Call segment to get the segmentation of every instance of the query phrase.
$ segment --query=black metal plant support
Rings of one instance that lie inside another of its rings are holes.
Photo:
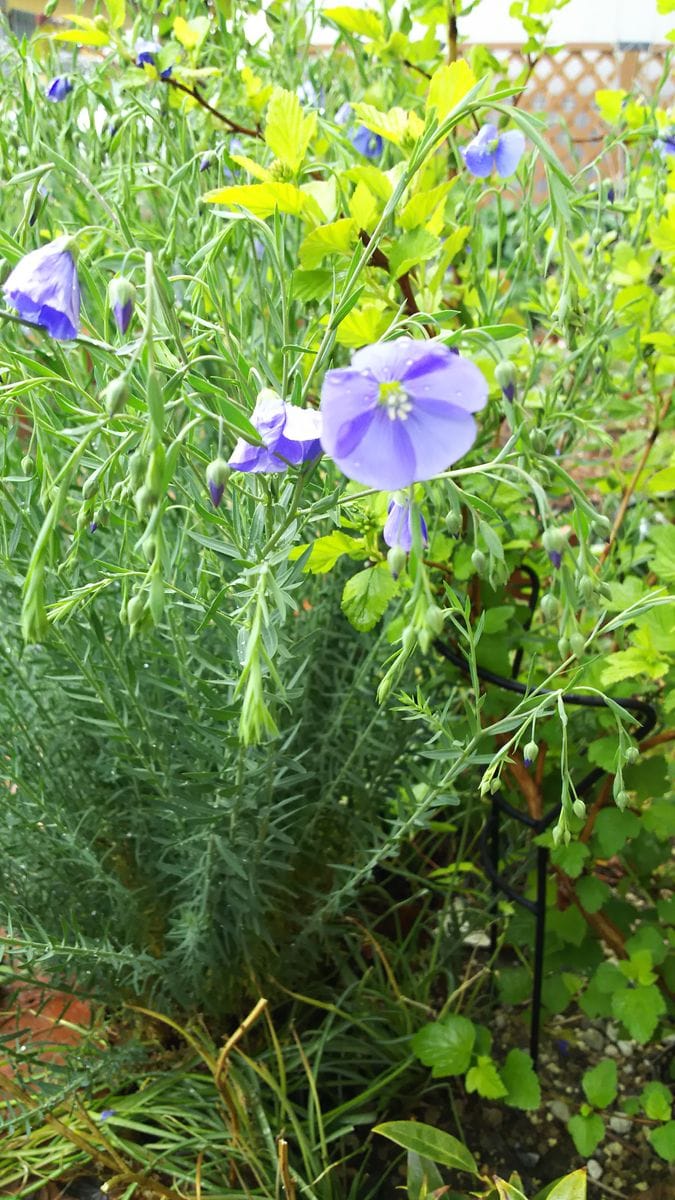
[[[481,852],[484,869],[491,882],[494,900],[493,911],[496,919],[497,896],[500,892],[534,915],[535,927],[531,1021],[530,1030],[530,1052],[535,1068],[538,1062],[540,1031],[546,920],[546,889],[549,861],[548,848],[538,846],[536,853],[536,884],[534,900],[525,897],[513,887],[499,870],[501,814],[507,816],[529,829],[537,836],[546,831],[557,819],[561,810],[560,803],[554,806],[540,818],[535,818],[511,805],[499,792],[491,798],[491,809],[481,835]],[[480,680],[521,696],[543,696],[556,694],[549,689],[525,686],[515,678],[519,672],[523,654],[522,646],[516,652],[512,666],[512,677],[508,678],[479,666],[475,672]],[[636,714],[641,722],[634,735],[637,742],[645,738],[656,725],[656,712],[650,704],[636,697],[622,698],[617,702],[625,709]],[[527,575],[531,584],[528,616],[523,629],[529,629],[536,609],[540,588],[539,577],[532,567],[522,565],[518,568]],[[608,707],[603,697],[569,693],[562,697],[566,705],[593,708]],[[466,674],[470,674],[469,664],[461,653],[445,643],[438,641],[435,646],[441,654]],[[575,788],[576,795],[582,799],[607,772],[598,766],[586,774]],[[496,925],[493,919],[491,930],[492,951],[496,948]]]

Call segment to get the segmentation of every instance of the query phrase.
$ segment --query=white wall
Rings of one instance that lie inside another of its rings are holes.
[[[550,36],[551,43],[606,43],[627,42],[650,43],[665,41],[665,34],[675,26],[675,14],[660,16],[656,9],[656,0],[570,0],[569,4],[554,15]],[[475,12],[460,20],[459,29],[461,35],[479,43],[519,42],[523,40],[522,28],[517,21],[509,16],[510,0],[482,0]]]

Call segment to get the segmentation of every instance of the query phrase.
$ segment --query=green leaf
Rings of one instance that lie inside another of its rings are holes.
[[[586,1116],[579,1114],[573,1116],[567,1124],[567,1128],[572,1138],[578,1153],[584,1157],[590,1157],[605,1135],[605,1127],[604,1122],[598,1114],[594,1113]]]
[[[537,1193],[533,1200],[586,1200],[587,1188],[587,1172],[582,1168],[555,1181]]]
[[[343,31],[367,37],[373,40],[384,40],[385,34],[381,19],[373,12],[365,8],[353,8],[349,6],[337,6],[323,10],[323,17],[331,21]]]
[[[628,810],[621,811],[617,809],[607,808],[600,811],[596,819],[593,834],[601,856],[607,858],[611,857],[622,849],[628,839],[637,836],[640,831],[640,820],[635,814]]]
[[[271,215],[276,211],[295,215],[316,210],[316,202],[293,184],[273,181],[264,183],[243,185],[233,185],[207,192],[201,199],[206,203],[235,205],[246,209],[255,215],[263,218]]]
[[[551,853],[551,859],[554,865],[560,869],[571,878],[576,878],[581,874],[585,861],[590,855],[590,851],[587,845],[581,842],[571,842],[568,846],[560,845],[554,848]]]
[[[655,573],[659,579],[668,582],[675,582],[675,525],[664,525],[653,527],[649,533],[649,540],[656,548],[656,552],[650,560],[649,566]],[[672,210],[675,216],[675,209]]]
[[[671,1120],[666,1124],[659,1127],[653,1130],[648,1133],[648,1139],[651,1145],[661,1158],[670,1163],[675,1161],[675,1121]]]
[[[618,746],[618,740],[616,736],[606,736],[597,739],[592,742],[588,750],[588,758],[591,763],[601,766],[606,772],[613,772],[616,768],[617,764]]]
[[[427,112],[435,112],[441,123],[468,93],[477,81],[475,76],[468,63],[462,58],[448,65],[444,64],[439,66],[432,76],[429,87],[426,106]]]
[[[500,1072],[501,1078],[507,1091],[505,1102],[509,1105],[524,1110],[533,1110],[539,1107],[541,1100],[541,1090],[538,1078],[533,1068],[530,1055],[519,1049],[515,1048],[510,1051]]]
[[[304,114],[299,99],[295,93],[281,88],[275,88],[270,99],[267,111],[265,131],[265,140],[268,147],[280,161],[296,174],[302,165],[308,147],[316,129],[317,121],[316,111]]]
[[[582,1087],[588,1101],[592,1105],[597,1108],[606,1108],[613,1102],[617,1094],[617,1065],[615,1059],[603,1059],[594,1067],[584,1073],[582,1080]]]
[[[415,1152],[443,1166],[460,1169],[477,1177],[478,1171],[474,1158],[464,1145],[452,1136],[433,1127],[420,1122],[406,1121],[386,1122],[373,1128],[373,1132],[385,1137],[406,1150]]]
[[[665,1085],[657,1081],[653,1081],[645,1085],[640,1095],[640,1100],[646,1116],[651,1119],[666,1121],[670,1119],[672,1110],[671,1101],[671,1093]]]
[[[632,988],[628,987],[617,992],[612,998],[612,1010],[615,1017],[622,1021],[631,1036],[642,1044],[648,1041],[656,1030],[660,1018],[666,1011],[665,1001],[657,985],[651,985]]]
[[[589,875],[579,880],[576,886],[576,894],[579,901],[586,912],[592,914],[600,910],[611,895],[611,890],[609,886],[595,876]]]
[[[392,246],[389,253],[389,264],[393,278],[398,278],[417,265],[430,259],[436,254],[441,244],[438,238],[424,229],[418,228],[402,235]]]
[[[311,269],[317,267],[328,257],[335,255],[351,256],[358,239],[358,230],[356,221],[352,218],[344,218],[326,225],[322,225],[311,231],[300,245],[299,254],[301,264],[304,269]]]
[[[56,41],[61,42],[74,43],[78,45],[92,47],[99,47],[108,46],[110,39],[109,34],[103,30],[94,29],[84,29],[66,30],[50,35]]]
[[[463,1074],[469,1066],[476,1035],[475,1027],[472,1021],[460,1015],[453,1015],[425,1026],[414,1035],[411,1045],[413,1052],[425,1066],[431,1067],[433,1078]]]
[[[354,111],[359,120],[370,130],[397,145],[401,145],[406,133],[408,124],[408,115],[404,109],[400,107],[393,108],[386,113],[367,103],[360,102],[353,105]]]
[[[435,1164],[429,1159],[411,1150],[408,1154],[406,1186],[408,1200],[427,1200],[430,1194],[443,1186],[443,1180]]]
[[[125,0],[105,0],[109,16],[111,27],[115,29],[121,28],[124,24],[126,17],[126,11]]]
[[[487,1099],[497,1099],[503,1097],[508,1093],[501,1079],[494,1062],[489,1057],[480,1056],[476,1065],[469,1070],[466,1076],[466,1088],[468,1092],[477,1092],[481,1096]]]
[[[308,271],[297,269],[292,274],[291,297],[304,303],[310,301],[324,298],[330,295],[333,277],[333,272],[328,269],[319,269]]]
[[[385,612],[389,602],[396,593],[396,585],[386,563],[382,563],[358,573],[350,578],[345,585],[342,597],[342,610],[354,628],[362,632],[371,630]]]
[[[311,551],[303,567],[304,572],[314,574],[324,574],[332,570],[340,557],[346,554],[353,558],[362,559],[368,557],[364,538],[355,538],[341,531],[337,530],[330,534],[315,540],[311,545]],[[308,548],[308,544],[293,547],[289,555],[290,561],[295,561],[303,555]]]

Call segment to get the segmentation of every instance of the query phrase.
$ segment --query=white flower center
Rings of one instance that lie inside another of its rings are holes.
[[[384,407],[390,420],[406,420],[413,407],[410,398],[400,382],[395,381],[380,383],[379,388],[379,404]]]

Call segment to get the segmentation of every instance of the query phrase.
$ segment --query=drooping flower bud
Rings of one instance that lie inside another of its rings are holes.
[[[134,495],[134,501],[137,514],[139,519],[141,519],[148,515],[157,502],[157,497],[150,487],[144,485],[136,491]]]
[[[581,577],[578,582],[578,588],[579,594],[582,600],[587,603],[592,599],[595,588],[593,579],[587,575]]]
[[[639,760],[640,754],[638,747],[631,745],[625,750],[625,759],[626,763],[631,765],[635,763]]]
[[[573,813],[581,820],[585,819],[586,815],[586,806],[582,799],[578,798],[573,802]]]
[[[130,280],[123,276],[119,276],[110,281],[108,288],[108,300],[118,329],[121,334],[125,334],[128,328],[133,311],[136,295],[136,288]]]
[[[445,520],[445,526],[447,530],[451,535],[455,535],[460,532],[462,525],[461,513],[451,508],[446,515]]]
[[[487,569],[488,561],[485,554],[480,549],[476,548],[471,555],[471,561],[476,573],[482,576]]]
[[[557,645],[560,656],[563,660],[568,657],[570,650],[570,641],[566,636],[562,636],[558,641]]]
[[[506,359],[499,362],[495,370],[495,377],[496,381],[499,385],[506,400],[510,402],[515,398],[516,368],[510,360]]]
[[[219,508],[230,473],[230,469],[227,463],[221,458],[216,458],[207,466],[206,473],[206,480],[212,502],[214,507]]]
[[[585,653],[586,640],[580,632],[576,631],[571,634],[569,639],[571,651],[577,659],[581,659]]]
[[[529,741],[524,748],[523,755],[524,765],[529,768],[537,759],[539,751],[539,747],[535,741]]]
[[[567,544],[567,538],[563,532],[555,528],[550,528],[545,530],[542,538],[542,543],[554,568],[557,569],[561,566],[562,560],[562,554]]]
[[[433,634],[437,636],[441,634],[443,630],[445,620],[443,610],[434,604],[430,604],[426,611],[425,618],[426,624]]]
[[[127,402],[129,394],[128,376],[125,373],[110,382],[106,387],[101,394],[101,399],[109,416],[113,417],[119,414],[124,408]]]
[[[128,603],[126,613],[127,619],[132,632],[141,621],[145,613],[146,607],[145,597],[140,593],[131,597]]]
[[[552,593],[546,593],[543,597],[541,603],[542,613],[546,621],[554,620],[558,613],[560,605],[556,596]]]
[[[146,459],[139,451],[135,451],[131,456],[129,460],[128,469],[129,480],[132,488],[135,491],[140,488],[144,480],[147,467]]]
[[[212,158],[210,153],[207,152],[202,155],[199,166],[199,171],[204,172],[208,170],[211,166]]]
[[[393,579],[397,580],[401,573],[405,568],[407,560],[407,554],[400,545],[394,545],[389,550],[387,554],[387,562]]]

